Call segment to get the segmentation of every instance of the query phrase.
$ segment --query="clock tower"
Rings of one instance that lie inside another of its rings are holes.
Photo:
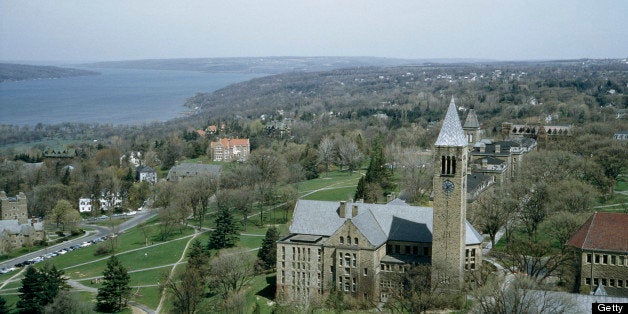
[[[467,147],[468,142],[460,122],[453,96],[452,98],[434,148],[434,158],[433,163],[434,167],[433,188],[434,193],[433,210],[432,251],[431,257],[432,271],[431,280],[433,288],[448,290],[461,290],[464,280],[464,275],[466,235],[466,175],[468,155]]]

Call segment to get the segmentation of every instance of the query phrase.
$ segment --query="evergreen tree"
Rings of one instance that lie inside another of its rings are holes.
[[[273,226],[268,229],[260,249],[257,256],[258,258],[259,264],[263,269],[268,270],[275,268],[276,262],[276,242],[279,238],[279,234],[277,228]]]
[[[210,255],[208,251],[203,248],[200,240],[196,239],[192,242],[188,258],[189,256],[187,265],[191,268],[203,271],[201,270],[206,270],[209,260]]]
[[[46,263],[43,268],[39,270],[31,266],[27,268],[24,278],[22,280],[22,285],[18,290],[20,293],[20,298],[16,305],[19,313],[41,313],[46,305],[52,302],[60,290],[66,290],[69,288],[63,276],[63,271],[57,269],[56,267]]]
[[[26,270],[24,277],[22,280],[22,286],[18,290],[20,293],[19,300],[16,305],[19,313],[41,313],[43,306],[41,305],[44,291],[40,280],[39,271],[30,265]]]
[[[318,166],[318,159],[317,152],[310,148],[309,144],[307,144],[305,149],[300,158],[300,163],[305,173],[306,180],[314,179],[319,177]]]
[[[0,314],[8,314],[9,312],[9,308],[6,304],[6,299],[5,301],[4,297],[0,296]]]
[[[392,170],[386,165],[386,161],[382,145],[381,140],[377,139],[374,144],[371,152],[369,166],[367,169],[366,175],[359,180],[357,191],[356,189],[355,199],[363,199],[368,202],[376,202],[378,199],[372,199],[374,194],[381,194],[382,191],[384,196],[389,193],[395,188],[392,178]]]
[[[116,312],[126,307],[127,299],[126,299],[130,291],[129,282],[130,278],[125,267],[120,262],[114,254],[107,263],[107,266],[104,272],[103,285],[102,287],[98,289],[97,300],[97,310],[105,312]]]
[[[216,226],[215,230],[210,234],[210,240],[208,244],[208,249],[218,249],[234,247],[239,238],[238,229],[232,214],[229,209],[225,208],[220,210],[215,220]]]
[[[364,199],[365,195],[366,187],[366,183],[365,176],[361,176],[356,189],[356,194],[355,192],[354,198],[356,201],[360,199]]]

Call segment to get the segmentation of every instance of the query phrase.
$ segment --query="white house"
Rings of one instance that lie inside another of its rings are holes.
[[[79,201],[79,212],[90,212],[92,211],[92,207],[91,198],[80,198]]]

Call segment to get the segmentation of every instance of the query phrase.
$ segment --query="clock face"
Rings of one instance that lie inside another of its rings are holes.
[[[454,189],[454,183],[448,180],[445,180],[442,184],[442,188],[444,192],[448,194],[452,192]]]

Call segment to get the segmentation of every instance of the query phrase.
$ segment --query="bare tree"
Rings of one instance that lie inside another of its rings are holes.
[[[223,250],[210,261],[209,276],[210,287],[214,288],[219,295],[226,297],[232,293],[241,291],[248,283],[254,275],[254,256],[250,253],[242,249],[231,249],[229,250]]]
[[[506,278],[496,275],[488,279],[485,285],[472,290],[474,301],[473,313],[549,313],[573,313],[577,312],[576,303],[566,295],[550,291],[542,291],[536,282],[527,277],[519,275],[510,276]]]
[[[492,246],[495,246],[495,238],[497,233],[506,223],[508,219],[507,211],[504,208],[502,200],[503,200],[502,196],[493,191],[486,192],[486,193],[476,200],[474,207],[475,210],[474,215],[475,219],[482,231],[488,233],[490,237]]]
[[[325,172],[329,172],[329,166],[332,162],[334,157],[334,141],[329,137],[323,137],[319,143],[318,152],[318,158],[319,162],[325,166]]]
[[[363,160],[363,155],[354,141],[346,137],[341,137],[335,141],[337,157],[336,163],[337,163],[341,170],[345,166],[351,172],[358,168],[361,164]]]

